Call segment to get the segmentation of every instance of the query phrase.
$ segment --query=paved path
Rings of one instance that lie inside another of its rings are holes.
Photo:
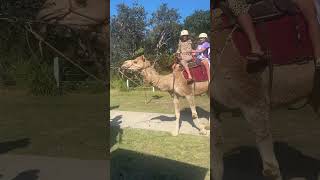
[[[61,158],[56,158],[39,156],[15,155],[0,155],[0,180],[107,180],[109,176],[109,161],[105,160],[84,160]]]
[[[126,127],[142,129],[171,132],[175,129],[175,115],[173,114],[154,113],[138,112],[125,111],[111,110],[110,113],[110,120],[111,126],[118,126],[121,128],[126,128]],[[181,124],[180,133],[186,134],[199,135],[199,132],[197,128],[200,125],[196,121],[192,121],[191,112],[181,112],[181,118],[182,122]],[[209,114],[205,115],[199,115],[200,122],[206,123],[208,122],[208,118]]]

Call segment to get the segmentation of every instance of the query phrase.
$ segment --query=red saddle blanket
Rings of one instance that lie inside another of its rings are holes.
[[[208,77],[204,65],[197,65],[197,66],[190,68],[189,69],[192,77],[195,82],[199,82],[208,81]],[[188,78],[188,74],[187,74],[186,70],[183,70],[183,74],[186,79]]]
[[[311,41],[309,36],[306,22],[304,18],[301,14],[291,16],[287,15],[272,20],[260,23],[256,25],[256,32],[257,38],[264,50],[268,50],[272,56],[271,60],[273,64],[283,65],[286,64],[290,64],[297,61],[307,59],[311,60],[313,56],[313,50]],[[250,46],[249,41],[245,33],[240,30],[236,30],[233,35],[233,41],[240,52],[241,56],[247,56],[250,52]]]

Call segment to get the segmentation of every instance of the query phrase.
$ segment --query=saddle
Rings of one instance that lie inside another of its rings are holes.
[[[296,63],[302,63],[313,60],[313,50],[311,41],[309,37],[306,21],[303,16],[298,10],[291,0],[247,0],[251,5],[249,13],[252,17],[256,27],[256,36],[264,51],[269,53],[271,57],[271,65],[286,65]],[[232,40],[242,56],[247,56],[250,52],[250,43],[245,33],[239,28],[232,34]],[[224,15],[223,20],[224,26],[229,27],[236,24],[235,16],[232,13],[225,2],[221,2],[220,7],[222,10]]]
[[[190,61],[188,64],[189,70],[191,74],[192,78],[194,82],[201,82],[208,81],[208,76],[206,72],[205,66],[202,64],[198,64],[194,61]],[[179,68],[180,66],[183,75],[185,79],[188,79],[188,75],[186,70],[184,69],[182,63],[181,65],[180,60],[177,56],[175,59],[175,63],[180,65]]]
[[[247,0],[251,5],[249,12],[255,24],[257,38],[264,51],[270,55],[269,67],[271,68],[269,72],[269,93],[271,94],[272,89],[273,73],[272,67],[276,65],[304,64],[314,60],[312,43],[309,35],[306,21],[301,13],[292,1],[293,0]],[[250,43],[245,33],[239,28],[237,28],[232,35],[232,41],[242,56],[247,56],[250,52]],[[236,19],[229,8],[228,8],[226,3],[222,2],[219,6],[223,13],[222,18],[223,28],[231,28],[237,25]],[[314,98],[318,92],[317,82],[315,79],[313,91],[310,97],[309,102],[313,107],[316,112],[320,103],[320,98]]]

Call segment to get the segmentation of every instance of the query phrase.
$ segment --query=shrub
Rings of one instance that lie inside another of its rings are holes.
[[[121,91],[126,91],[128,90],[126,86],[126,82],[123,80],[117,77],[113,78],[112,77],[110,85],[110,89],[115,89]]]
[[[29,82],[29,89],[31,94],[39,96],[39,95],[46,96],[55,96],[61,94],[61,90],[57,87],[56,82],[53,75],[52,68],[52,67],[45,63],[33,63],[29,71],[30,71]]]

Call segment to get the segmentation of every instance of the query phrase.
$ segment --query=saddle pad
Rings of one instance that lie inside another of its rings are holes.
[[[307,59],[312,60],[313,54],[313,50],[311,41],[309,36],[306,22],[301,14],[298,14],[293,16],[286,15],[282,17],[269,21],[260,23],[256,25],[256,32],[257,38],[264,50],[269,52],[271,54],[272,58],[271,57],[272,64],[282,65],[294,63],[298,61]],[[250,52],[250,44],[248,39],[245,33],[240,30],[236,30],[233,35],[233,41],[240,52],[241,56],[247,56]]]
[[[195,82],[199,82],[208,81],[208,77],[206,73],[206,69],[205,69],[204,65],[197,65],[197,66],[190,68],[189,69],[192,77]],[[188,77],[187,72],[184,70],[183,69],[183,74],[186,80]]]

